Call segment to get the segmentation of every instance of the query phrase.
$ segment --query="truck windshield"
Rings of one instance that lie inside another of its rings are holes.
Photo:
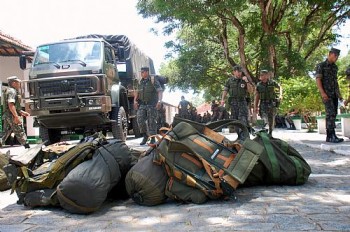
[[[52,63],[56,63],[74,61],[80,61],[84,63],[95,62],[101,59],[101,42],[97,41],[78,41],[76,42],[68,42],[39,46],[37,49],[36,56],[34,62],[34,66],[43,64]]]

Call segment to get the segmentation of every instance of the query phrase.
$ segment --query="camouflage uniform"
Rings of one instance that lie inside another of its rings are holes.
[[[27,141],[27,138],[23,125],[22,117],[20,117],[22,122],[21,124],[14,124],[13,121],[13,116],[9,108],[8,103],[10,103],[11,102],[15,104],[15,107],[18,115],[20,116],[21,114],[20,96],[15,88],[9,87],[4,92],[4,111],[3,115],[4,125],[4,135],[2,138],[2,143],[5,143],[8,138],[10,137],[11,133],[14,133],[17,139],[21,145],[25,145]]]
[[[157,109],[157,130],[161,129],[160,128],[165,126],[166,124],[166,111],[164,106],[162,102],[161,107],[158,111]]]
[[[261,81],[257,83],[256,90],[259,95],[259,113],[262,119],[264,120],[265,124],[268,124],[269,128],[269,134],[272,135],[272,131],[275,125],[275,119],[277,112],[277,92],[279,92],[280,87],[276,81],[272,80],[268,80],[265,84]]]
[[[224,86],[224,91],[228,92],[230,96],[229,98],[231,107],[231,118],[233,119],[240,120],[244,125],[249,126],[248,123],[248,107],[246,98],[248,93],[247,90],[247,83],[243,80],[242,79],[231,76],[227,81],[225,85]]]
[[[153,135],[157,134],[157,112],[156,105],[158,101],[158,91],[162,91],[161,85],[160,85],[159,81],[155,79],[153,84],[150,77],[145,79],[141,79],[137,87],[138,93],[138,101],[139,107],[137,113],[137,120],[141,134]]]
[[[330,99],[324,103],[326,112],[326,129],[330,130],[334,130],[336,128],[335,121],[337,114],[338,103],[338,99],[340,95],[340,92],[337,77],[338,68],[336,64],[334,63],[330,64],[327,60],[317,65],[316,70],[316,78],[321,78],[322,83],[324,90]]]

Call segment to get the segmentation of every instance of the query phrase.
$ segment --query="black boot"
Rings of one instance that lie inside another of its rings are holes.
[[[344,139],[340,138],[337,137],[335,133],[335,132],[334,128],[333,130],[329,130],[329,136],[327,136],[326,142],[335,143],[339,143],[344,141]]]
[[[339,142],[343,142],[345,140],[342,138],[338,138],[336,135],[335,130],[333,130],[333,134],[334,138],[338,140]]]
[[[144,136],[143,137],[143,139],[140,144],[141,145],[145,145],[148,139],[148,137],[146,133],[140,135]]]

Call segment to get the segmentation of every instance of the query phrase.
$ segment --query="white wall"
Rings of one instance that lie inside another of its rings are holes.
[[[0,79],[3,83],[7,83],[7,77],[12,76],[17,76],[21,79],[23,80],[24,78],[24,74],[23,70],[20,69],[19,64],[19,57],[10,57],[0,56]]]

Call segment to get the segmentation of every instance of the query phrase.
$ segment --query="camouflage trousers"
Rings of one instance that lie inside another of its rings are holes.
[[[23,145],[27,143],[27,137],[24,130],[23,123],[23,122],[20,124],[14,124],[12,118],[13,117],[4,117],[4,135],[1,140],[2,140],[3,145],[5,143],[7,139],[11,136],[11,133],[14,133],[18,141],[21,145]]]
[[[246,99],[240,100],[236,99],[232,99],[231,104],[231,118],[234,119],[241,121],[244,125],[249,126],[248,121],[248,115],[249,115],[248,111],[248,107]]]
[[[165,113],[159,110],[157,110],[157,130],[161,129],[160,128],[165,126],[166,122],[166,120]]]
[[[261,117],[264,121],[265,124],[268,124],[269,128],[269,132],[271,133],[275,125],[275,119],[277,111],[276,107],[274,106],[272,102],[261,102],[259,108],[259,112]]]
[[[335,122],[337,114],[338,103],[338,99],[336,98],[330,98],[328,101],[324,102],[326,114],[326,128],[327,130],[331,130],[336,128]]]
[[[140,105],[137,112],[137,120],[140,131],[140,133],[146,133],[149,137],[149,135],[153,135],[157,134],[157,111],[154,105]]]

